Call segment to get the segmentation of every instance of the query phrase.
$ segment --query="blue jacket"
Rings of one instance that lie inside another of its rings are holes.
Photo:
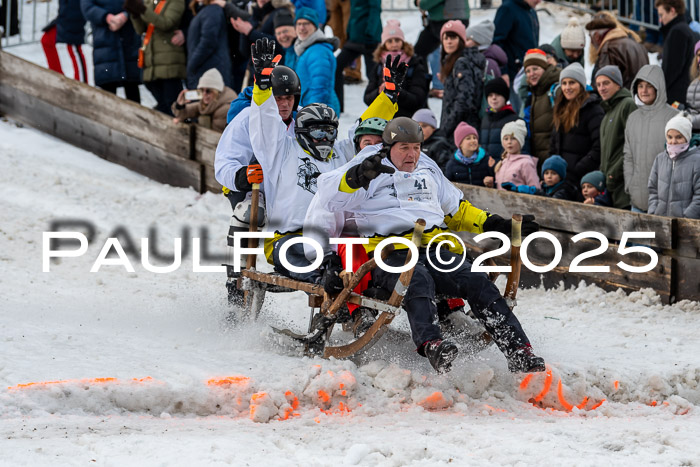
[[[459,148],[447,163],[444,172],[447,179],[451,181],[456,182],[479,186],[484,186],[484,178],[488,176],[494,176],[494,172],[493,167],[489,167],[489,158],[486,154],[483,148],[479,148],[479,152],[481,153],[473,163],[467,164],[458,159]]]
[[[217,5],[211,4],[200,9],[190,24],[187,36],[187,89],[196,89],[200,78],[208,69],[215,68],[221,73],[226,86],[232,87],[232,65],[228,46],[227,25],[224,10]]]
[[[523,0],[504,0],[503,4],[498,9],[494,20],[495,28],[493,43],[498,45],[506,52],[508,59],[508,73],[512,82],[520,66],[522,61],[527,50],[539,46],[539,23],[536,12]]]
[[[141,82],[141,71],[138,67],[138,51],[141,44],[141,40],[136,33],[130,20],[126,22],[122,28],[115,32],[111,32],[106,21],[107,14],[117,14],[123,11],[123,0],[81,0],[81,10],[85,18],[91,23],[93,32],[93,48],[94,80],[96,85],[124,82]]]
[[[327,17],[327,8],[325,0],[291,0],[291,3],[294,4],[295,9],[298,9],[302,7],[308,7],[314,9],[318,14],[318,18],[321,24],[325,24]]]
[[[314,34],[316,37],[297,59],[294,69],[300,79],[302,90],[300,105],[305,106],[312,103],[325,103],[334,109],[336,113],[340,115],[340,106],[338,98],[334,90],[335,85],[336,59],[333,53],[335,45],[327,39],[317,30]]]
[[[253,91],[253,86],[248,86],[241,91],[238,95],[238,97],[231,102],[230,107],[227,114],[227,124],[231,122],[243,109],[249,107],[251,103]]]
[[[85,25],[86,21],[80,8],[81,0],[59,0],[58,18],[56,24],[56,42],[77,45],[84,44],[85,30]]]

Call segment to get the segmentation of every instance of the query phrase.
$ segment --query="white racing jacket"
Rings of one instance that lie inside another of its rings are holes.
[[[240,112],[226,127],[220,139],[216,149],[214,166],[215,170],[215,177],[218,182],[225,187],[233,191],[240,191],[235,184],[235,178],[236,174],[240,168],[247,166],[254,157],[254,152],[250,142],[249,129],[250,106]],[[293,119],[288,127],[279,117],[278,122],[287,134],[293,137],[295,125]]]
[[[366,148],[349,163],[333,171],[320,176],[318,182],[317,205],[333,213],[349,213],[354,219],[361,236],[370,238],[370,243],[364,247],[371,252],[382,239],[392,236],[404,236],[409,239],[416,220],[422,218],[427,222],[422,245],[427,244],[432,237],[447,230],[482,233],[484,222],[488,216],[486,212],[476,208],[462,198],[462,194],[443,174],[437,165],[426,155],[422,153],[414,172],[396,171],[392,174],[381,174],[371,181],[367,190],[362,188],[354,190],[346,185],[345,175],[348,170],[379,151],[379,145]],[[316,218],[315,213],[309,210],[305,223],[310,226],[323,221]],[[384,158],[382,163],[395,169],[389,158]]]
[[[317,189],[317,179],[319,175],[329,172],[346,164],[355,154],[352,138],[335,143],[333,152],[327,160],[319,161],[303,150],[293,135],[289,135],[277,122],[281,121],[276,102],[270,90],[261,90],[255,85],[250,110],[250,142],[264,175],[263,185],[266,196],[267,221],[265,229],[275,231],[275,238],[265,240],[265,254],[270,262],[273,243],[280,237],[290,233],[301,233],[307,210]],[[377,117],[382,105],[386,116],[386,102],[392,107],[391,116],[396,110],[396,106],[382,93],[377,106],[368,108],[362,118]]]

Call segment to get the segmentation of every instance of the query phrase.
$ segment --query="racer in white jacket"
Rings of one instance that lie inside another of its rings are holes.
[[[355,154],[353,139],[336,142],[338,122],[336,113],[326,104],[311,104],[298,111],[295,122],[295,137],[290,136],[278,123],[280,118],[275,99],[271,99],[270,74],[274,66],[274,41],[260,39],[250,48],[255,70],[255,83],[250,113],[250,141],[264,175],[263,184],[266,196],[267,220],[266,228],[275,232],[274,238],[266,239],[264,247],[267,259],[281,273],[298,280],[317,281],[321,278],[319,271],[300,273],[290,271],[282,265],[279,256],[281,245],[301,234],[306,212],[316,190],[317,179],[320,174],[330,171],[347,163]],[[397,88],[395,94],[381,93],[362,115],[361,121],[373,117],[388,119],[397,111],[396,98],[398,94]],[[297,243],[287,250],[286,257],[291,264],[304,267],[310,263],[305,257],[303,244]],[[400,85],[407,67],[397,60],[390,69],[391,75]]]
[[[425,248],[432,238],[447,230],[478,233],[494,230],[510,235],[511,221],[478,209],[462,198],[462,194],[443,174],[434,162],[420,152],[423,135],[419,124],[407,117],[399,117],[388,123],[383,135],[384,145],[367,147],[345,166],[319,176],[317,196],[321,207],[332,212],[351,212],[360,234],[370,240],[366,248],[370,254],[382,239],[393,236],[403,236],[410,239],[415,221],[421,217],[427,223],[413,277],[403,301],[411,327],[413,339],[419,354],[427,357],[438,372],[448,371],[458,351],[456,345],[448,340],[443,340],[437,323],[436,294],[464,298],[508,360],[509,369],[514,372],[544,371],[544,360],[533,354],[529,341],[517,319],[496,287],[484,273],[471,272],[471,265],[467,260],[454,270],[445,272],[461,262],[460,251],[436,251],[435,244]],[[399,276],[377,267],[372,276],[375,286],[392,290]],[[408,249],[396,243],[397,249],[384,261],[390,266],[403,266]],[[523,236],[539,229],[532,216],[525,216],[522,227]],[[324,280],[336,280],[336,274],[329,269],[324,272]],[[309,212],[308,222],[313,222]]]

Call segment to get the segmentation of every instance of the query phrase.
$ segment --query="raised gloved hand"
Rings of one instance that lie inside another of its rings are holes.
[[[343,270],[342,260],[336,253],[332,253],[326,256],[325,256],[321,265],[320,270],[322,274],[322,284],[324,288],[324,291],[330,295],[336,295],[344,289],[344,284],[340,274]]]
[[[268,89],[271,85],[271,73],[273,69],[281,59],[281,55],[275,56],[275,41],[264,38],[256,40],[255,44],[251,44],[251,56],[254,68],[255,83],[259,89],[264,90]]]
[[[510,237],[512,232],[512,219],[505,219],[498,215],[492,213],[486,220],[483,225],[484,232],[493,231],[501,232]],[[536,223],[534,215],[523,215],[521,227],[521,235],[524,237],[539,230],[539,224]]]
[[[236,172],[235,181],[236,188],[240,191],[248,191],[252,190],[252,183],[262,183],[264,178],[261,166],[258,164],[250,164],[250,165],[242,167]]]
[[[392,63],[391,56],[387,56],[384,68],[384,77],[385,87],[384,92],[395,104],[397,100],[398,95],[402,88],[403,83],[408,67],[407,63],[401,63],[400,56],[396,56]]]
[[[131,15],[137,17],[141,16],[146,10],[143,0],[125,0],[123,6],[124,10],[128,12]]]
[[[382,173],[391,174],[395,172],[394,168],[389,166],[383,165],[382,161],[388,153],[388,148],[383,148],[380,152],[363,160],[360,164],[354,166],[348,170],[345,176],[346,182],[349,187],[353,189],[357,189],[361,188],[368,189],[370,182]]]
[[[510,182],[505,182],[501,184],[502,188],[506,190],[526,194],[535,194],[539,190],[535,186],[523,185],[516,185]]]

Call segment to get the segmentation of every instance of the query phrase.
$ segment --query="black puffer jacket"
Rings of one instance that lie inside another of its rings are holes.
[[[691,30],[684,15],[679,15],[671,21],[660,28],[664,38],[664,43],[662,67],[666,83],[667,97],[668,104],[672,104],[676,101],[682,104],[686,103],[686,94],[690,81],[689,71],[694,57],[694,46],[697,41],[697,34]]]
[[[398,110],[394,117],[411,117],[419,109],[428,107],[428,101],[427,101],[431,75],[429,73],[425,60],[421,57],[415,55],[410,58],[408,65],[408,69],[402,86],[402,90],[399,94],[398,99]],[[378,95],[380,85],[384,82],[383,77],[383,64],[375,63],[368,77],[369,82],[365,90],[364,99],[366,105],[370,105]]]
[[[486,65],[486,57],[475,47],[463,49],[463,56],[457,60],[450,75],[445,78],[444,85],[443,105],[440,123],[442,132],[447,138],[451,138],[458,124],[463,121],[476,128],[480,128],[481,124],[479,114],[482,101],[484,82],[483,84],[484,72]]]
[[[487,112],[482,121],[479,142],[480,146],[484,148],[487,154],[496,160],[500,160],[503,150],[501,142],[501,130],[505,124],[518,119],[518,116],[510,105],[507,105],[496,113]]]
[[[567,179],[577,186],[583,176],[592,171],[599,170],[600,166],[600,143],[599,128],[605,112],[600,105],[600,98],[592,93],[580,107],[578,124],[565,134],[564,129],[560,127],[558,131],[552,130],[550,153],[559,155],[567,161]]]
[[[428,139],[423,142],[422,147],[422,152],[428,155],[441,169],[444,173],[447,164],[455,149],[452,143],[438,130],[431,135]]]
[[[489,158],[486,154],[478,163],[466,164],[456,158],[454,154],[449,160],[444,171],[446,178],[451,181],[456,182],[479,186],[484,186],[484,178],[488,176],[494,177],[494,170],[492,166],[489,166]]]

